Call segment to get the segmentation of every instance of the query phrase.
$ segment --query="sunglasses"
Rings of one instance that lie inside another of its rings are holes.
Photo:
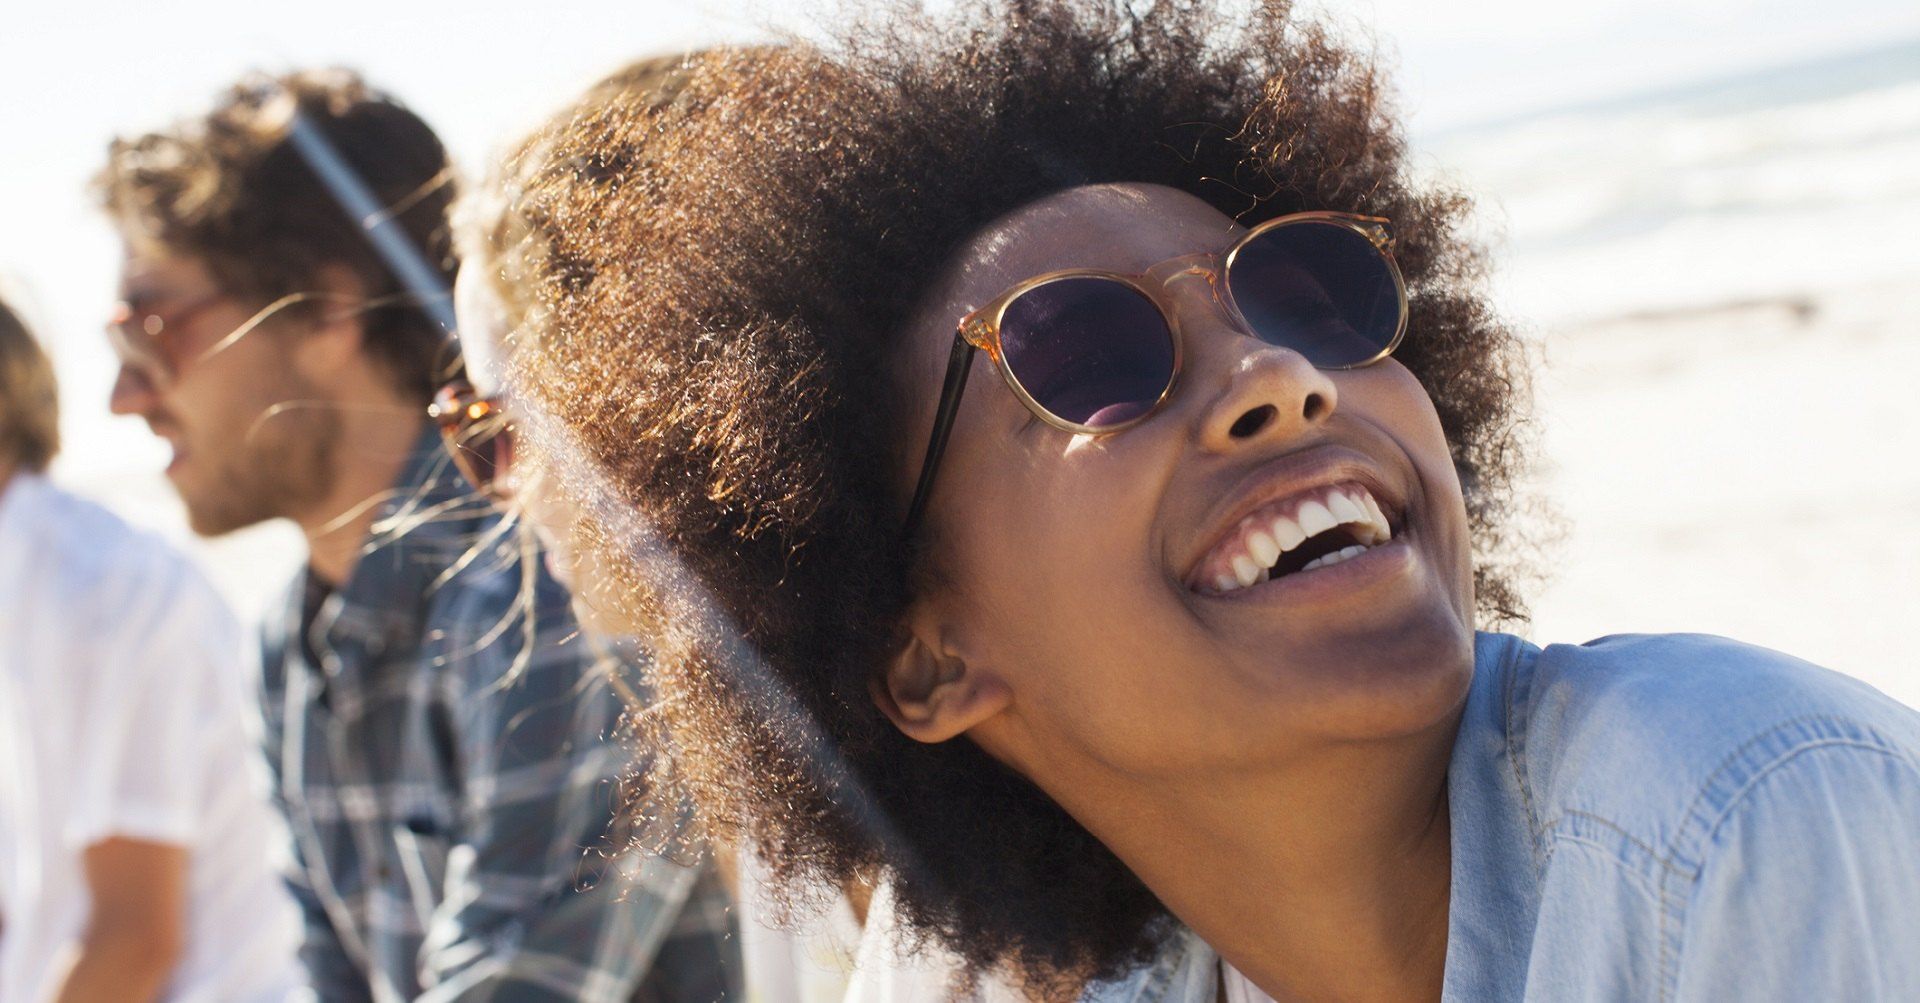
[[[441,388],[428,409],[429,416],[439,427],[446,449],[456,466],[477,492],[498,499],[503,496],[504,482],[514,457],[514,434],[512,426],[498,399],[479,395],[465,378],[457,378]]]
[[[188,325],[191,320],[227,298],[224,293],[215,290],[165,311],[151,310],[138,303],[125,301],[117,304],[105,327],[110,345],[120,363],[155,388],[164,388],[177,379],[183,367],[173,335]]]
[[[233,300],[227,292],[213,291],[167,311],[149,310],[133,302],[120,302],[105,327],[110,345],[121,365],[145,380],[149,386],[163,392],[182,377],[188,365],[230,348],[284,310],[307,302],[336,302],[348,304],[325,315],[320,319],[328,321],[405,301],[405,297],[392,295],[360,300],[317,292],[302,292],[285,295],[260,308],[209,347],[183,359],[176,337],[192,320],[215,305]]]
[[[959,321],[930,440],[904,528],[910,539],[923,515],[950,434],[976,351],[985,350],[1014,394],[1037,418],[1073,434],[1112,434],[1148,419],[1170,398],[1181,368],[1181,337],[1165,288],[1176,278],[1199,274],[1244,332],[1264,342],[1296,351],[1320,370],[1361,368],[1387,357],[1404,337],[1408,313],[1405,283],[1391,252],[1393,236],[1387,219],[1332,212],[1309,212],[1277,217],[1251,229],[1224,251],[1173,258],[1137,275],[1090,269],[1052,271],[1020,282]]]

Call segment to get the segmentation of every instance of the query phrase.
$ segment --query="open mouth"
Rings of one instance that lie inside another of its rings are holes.
[[[1206,594],[1228,594],[1278,578],[1304,573],[1345,562],[1393,539],[1392,523],[1370,491],[1357,483],[1343,483],[1275,500],[1245,517],[1201,560],[1189,578],[1189,587]]]

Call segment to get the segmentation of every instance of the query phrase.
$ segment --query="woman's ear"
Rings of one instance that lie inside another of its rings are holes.
[[[871,682],[870,689],[876,704],[904,735],[929,745],[950,740],[1001,713],[1011,702],[1011,691],[1001,678],[978,660],[967,657],[959,646],[948,642],[950,635],[925,603],[918,603],[909,611],[903,636],[882,675]]]

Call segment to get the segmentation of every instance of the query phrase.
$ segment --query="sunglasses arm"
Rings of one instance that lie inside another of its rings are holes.
[[[911,540],[924,513],[941,459],[947,444],[968,378],[974,354],[977,350],[960,332],[956,333],[931,434],[916,489],[905,524],[904,536]]]

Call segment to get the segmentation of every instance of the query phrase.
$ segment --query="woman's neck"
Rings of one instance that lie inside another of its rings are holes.
[[[1436,1000],[1440,996],[1446,952],[1451,848],[1445,774],[1458,721],[1457,713],[1424,733],[1388,742],[1346,743],[1274,772],[1202,779],[1185,789],[1133,781],[1075,786],[1080,795],[1062,804],[1119,855],[1170,909],[1231,964],[1276,1000]]]

